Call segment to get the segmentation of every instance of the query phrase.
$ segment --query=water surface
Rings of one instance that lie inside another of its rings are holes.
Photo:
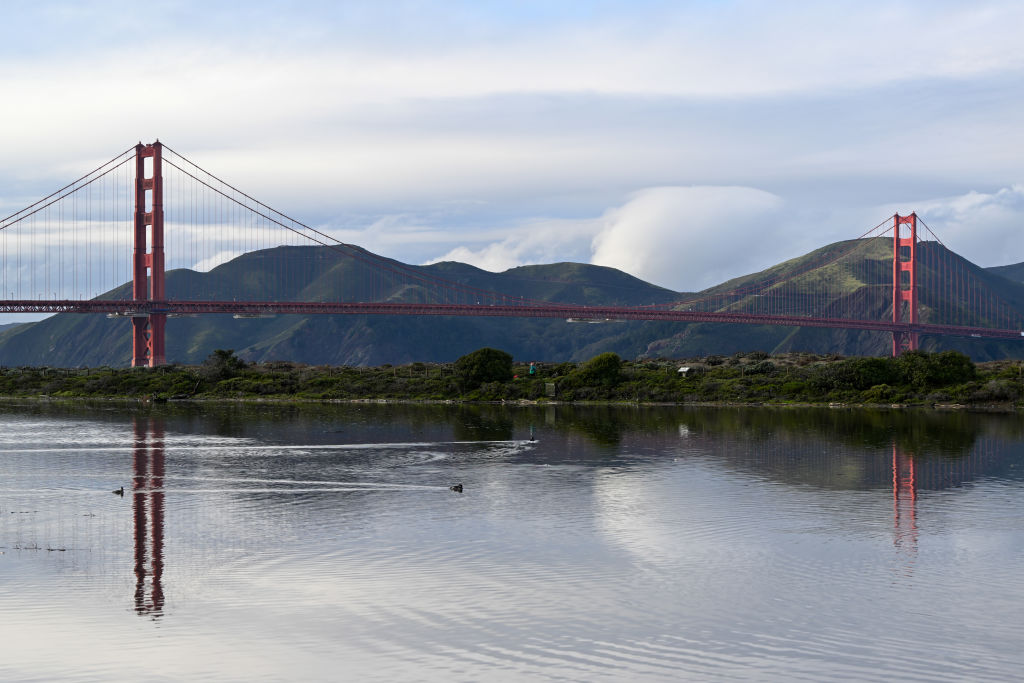
[[[1024,431],[1016,416],[831,410],[414,406],[410,405],[119,408],[113,405],[2,405],[0,415],[0,677],[4,680],[756,680],[1006,680],[1019,676],[1024,618]]]

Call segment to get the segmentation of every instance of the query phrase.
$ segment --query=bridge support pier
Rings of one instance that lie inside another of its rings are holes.
[[[137,144],[136,149],[136,167],[133,264],[133,301],[137,303],[165,300],[163,208],[162,146],[159,141],[149,145]],[[132,317],[132,367],[148,366],[152,367],[165,364],[165,335],[166,313],[151,313],[146,317]],[[151,159],[151,175],[146,175],[146,159]]]
[[[895,323],[918,323],[918,303],[916,257],[917,231],[917,217],[915,212],[907,216],[895,215],[893,227],[894,235],[892,321]],[[896,357],[905,351],[919,349],[918,332],[894,332],[893,337],[892,356]],[[904,237],[902,233],[902,226],[909,226],[909,235]]]

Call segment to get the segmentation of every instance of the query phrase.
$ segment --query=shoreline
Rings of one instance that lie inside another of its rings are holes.
[[[0,395],[0,403],[52,403],[67,404],[88,402],[125,404],[131,406],[179,405],[184,406],[209,404],[220,405],[287,405],[291,406],[360,405],[480,405],[530,408],[554,406],[635,408],[758,408],[791,409],[866,410],[924,410],[942,412],[1020,413],[1024,407],[1009,403],[983,403],[975,404],[953,403],[868,403],[763,401],[759,402],[704,401],[696,402],[635,401],[597,400],[575,401],[539,400],[520,399],[511,401],[497,400],[457,399],[372,398],[342,398],[322,399],[303,397],[227,397],[209,396],[167,399],[163,400],[150,397],[100,396]]]

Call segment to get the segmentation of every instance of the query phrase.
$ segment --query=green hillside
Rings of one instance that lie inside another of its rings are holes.
[[[1019,263],[1003,266],[992,267],[985,269],[990,272],[1015,282],[1024,282],[1024,263]]]
[[[887,237],[835,243],[761,271],[728,281],[697,294],[700,298],[721,292],[746,289],[759,290],[766,285],[806,271],[812,264],[829,263],[803,276],[812,283],[828,283],[836,293],[823,310],[858,310],[865,319],[890,319],[892,314],[891,295],[892,241]],[[855,330],[769,326],[745,326],[703,323],[687,326],[668,338],[656,340],[649,345],[646,356],[687,357],[758,350],[774,353],[801,351],[847,355],[885,356],[891,353],[890,335]],[[919,282],[930,282],[930,269],[924,264],[932,262],[955,263],[970,271],[974,277],[1018,310],[1024,311],[1024,285],[972,264],[933,241],[919,244]],[[1024,342],[924,336],[921,340],[922,348],[929,351],[958,350],[979,361],[1024,357]],[[937,310],[970,310],[967,300],[950,300],[946,294],[922,287],[920,291],[920,320],[925,323],[937,319]],[[728,306],[729,311],[743,311],[754,302],[752,298]],[[832,260],[852,246],[857,247],[849,257]],[[986,325],[986,320],[972,319],[969,324]]]
[[[373,365],[419,361],[447,362],[485,345],[500,346],[519,358],[542,360],[585,359],[608,349],[630,358],[641,354],[651,339],[671,334],[674,327],[659,323],[567,324],[564,320],[454,317],[283,315],[265,319],[238,319],[227,315],[171,318],[167,322],[167,361],[198,364],[216,348],[232,348],[249,361],[285,360],[342,365]],[[243,255],[204,274],[184,269],[167,272],[168,298],[191,300],[285,300],[308,301],[371,300],[380,297],[390,301],[428,301],[425,286],[408,277],[380,272],[365,261],[350,259],[332,249],[321,247],[282,247]],[[420,267],[384,260],[397,271],[440,278],[465,286],[528,298],[563,302],[628,305],[679,300],[680,294],[644,282],[612,268],[571,263],[521,267],[497,274],[459,263],[441,263]],[[62,314],[0,333],[0,365],[123,366],[130,362],[129,321],[94,315]],[[129,286],[125,285],[99,298],[130,298]]]
[[[482,346],[501,347],[519,360],[580,361],[609,350],[627,358],[686,357],[754,351],[834,353],[846,355],[888,355],[892,343],[889,335],[849,330],[742,325],[623,322],[600,324],[570,324],[560,319],[383,316],[279,316],[262,319],[238,319],[226,315],[170,318],[167,325],[167,361],[198,364],[217,348],[231,348],[248,361],[286,360],[313,364],[358,365],[400,364],[417,361],[446,363]],[[828,283],[835,296],[822,304],[826,311],[853,308],[876,320],[891,316],[891,293],[885,283],[891,266],[891,240],[878,239],[835,243],[757,273],[736,278],[699,293],[680,293],[657,287],[615,269],[575,263],[522,266],[497,274],[453,261],[414,267],[348,247],[351,257],[326,247],[282,247],[244,254],[206,273],[181,269],[167,273],[167,291],[170,299],[337,301],[379,300],[415,302],[429,301],[427,279],[439,278],[467,287],[531,299],[598,305],[638,305],[678,302],[681,308],[693,307],[698,300],[724,292],[773,286],[800,272],[813,284]],[[0,330],[0,366],[126,366],[130,361],[129,321],[94,315],[62,314],[41,321]],[[1020,343],[944,337],[921,340],[926,350],[959,350],[978,360],[1024,356]],[[1004,299],[1024,311],[1024,285],[968,263],[948,252],[942,258],[958,260]],[[922,319],[928,321],[938,307],[963,306],[966,302],[937,301],[933,292],[921,290]],[[755,310],[756,296],[734,299],[720,310]],[[126,284],[100,298],[129,298],[130,288]],[[936,243],[922,243],[921,250],[944,250]],[[835,257],[856,247],[848,258]],[[381,273],[379,262],[391,270]]]

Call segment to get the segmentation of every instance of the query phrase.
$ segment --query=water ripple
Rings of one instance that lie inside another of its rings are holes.
[[[25,680],[146,678],[284,680],[617,680],[915,681],[1006,680],[1024,668],[1019,642],[1024,549],[1022,481],[1004,473],[1024,462],[1012,443],[984,476],[965,477],[961,462],[934,464],[944,488],[920,488],[911,499],[892,489],[892,452],[797,435],[766,442],[677,426],[627,432],[614,446],[551,430],[539,440],[463,441],[415,426],[351,428],[351,444],[314,443],[337,438],[325,428],[281,442],[220,434],[221,425],[169,428],[147,441],[129,422],[8,417],[0,434],[0,600],[5,620],[0,679]],[[41,643],[61,642],[59,652],[45,657]],[[455,481],[466,484],[462,494],[447,489]],[[124,498],[109,491],[124,484]]]

